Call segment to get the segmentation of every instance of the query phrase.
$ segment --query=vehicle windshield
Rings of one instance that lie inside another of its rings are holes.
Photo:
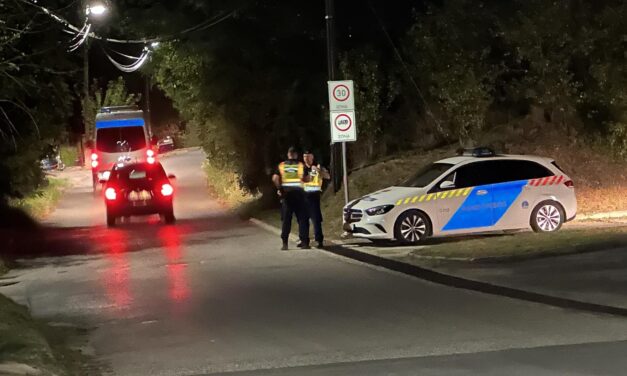
[[[442,163],[434,163],[424,168],[414,175],[402,183],[397,186],[404,187],[425,187],[431,183],[435,179],[451,168],[454,164]]]
[[[146,147],[146,139],[143,127],[134,126],[132,127],[126,127],[104,128],[97,130],[96,143],[96,147],[98,151],[108,153],[128,152],[140,150]]]

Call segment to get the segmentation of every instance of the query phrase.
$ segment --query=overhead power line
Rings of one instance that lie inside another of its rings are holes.
[[[120,39],[104,37],[98,35],[93,32],[87,35],[90,38],[112,43],[127,44],[146,44],[156,42],[163,42],[173,40],[179,37],[193,32],[205,30],[218,24],[234,16],[240,9],[236,9],[226,14],[222,14],[191,27],[169,35],[161,37],[154,37],[139,39]],[[43,12],[75,33],[81,33],[81,29],[73,25],[68,21],[46,8],[29,0],[19,0],[22,2],[35,7],[39,9]]]

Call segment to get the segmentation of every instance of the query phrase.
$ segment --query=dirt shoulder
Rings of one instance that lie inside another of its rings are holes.
[[[45,324],[36,320],[31,317],[26,307],[17,304],[0,294],[0,375],[70,375],[83,374],[84,366],[87,362],[87,358],[82,354],[79,348],[81,339],[77,335],[80,330],[75,328],[61,328]],[[91,371],[90,374],[98,374]]]

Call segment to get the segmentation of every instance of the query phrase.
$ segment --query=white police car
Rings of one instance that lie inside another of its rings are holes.
[[[344,229],[357,237],[375,240],[395,240],[405,244],[417,243],[430,236],[444,236],[530,228],[537,232],[553,232],[559,230],[564,222],[575,219],[577,207],[573,181],[549,158],[521,155],[498,155],[488,148],[479,148],[465,151],[458,156],[441,160],[428,166],[401,184],[378,191],[353,201],[344,207]]]

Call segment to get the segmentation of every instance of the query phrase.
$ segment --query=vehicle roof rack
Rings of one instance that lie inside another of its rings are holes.
[[[481,146],[483,147],[479,147],[468,149],[461,148],[457,150],[457,155],[461,156],[484,157],[491,157],[496,156],[496,154],[493,149],[492,149],[488,147]]]
[[[127,105],[123,106],[114,106],[102,107],[99,111],[99,113],[112,113],[117,112],[134,111],[138,111],[140,110],[138,106],[136,105]]]

